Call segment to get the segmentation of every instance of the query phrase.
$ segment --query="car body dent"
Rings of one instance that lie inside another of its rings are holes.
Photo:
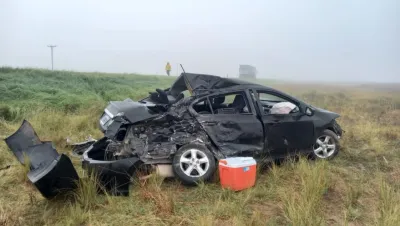
[[[208,135],[223,155],[228,156],[243,155],[247,155],[250,153],[260,153],[263,149],[263,132],[261,124],[255,115],[198,115],[197,117],[199,121]]]

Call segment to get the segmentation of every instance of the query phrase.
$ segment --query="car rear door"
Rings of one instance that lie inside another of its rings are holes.
[[[279,158],[287,156],[287,155],[305,151],[313,145],[315,141],[314,128],[314,123],[310,116],[304,115],[301,104],[292,99],[288,96],[269,90],[252,90],[257,101],[264,127],[265,141],[265,151],[273,158]],[[273,105],[282,102],[289,102],[297,106],[292,112],[285,114],[272,114],[268,111]]]
[[[224,155],[231,156],[252,156],[257,158],[258,155],[262,154],[264,147],[264,143],[263,126],[257,115],[253,104],[249,100],[249,91],[241,91],[239,92],[235,92],[223,93],[207,97],[205,102],[209,104],[209,113],[206,111],[197,112],[196,117],[214,143]],[[205,108],[197,107],[199,109],[203,109]]]

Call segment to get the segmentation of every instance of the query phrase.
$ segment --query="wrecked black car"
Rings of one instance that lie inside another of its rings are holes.
[[[194,184],[200,181],[209,179],[216,169],[216,160],[233,156],[250,156],[259,161],[265,161],[283,158],[293,154],[306,154],[315,158],[330,159],[339,153],[339,140],[343,131],[335,120],[339,114],[316,108],[282,92],[260,85],[244,81],[201,74],[182,73],[170,88],[164,90],[158,89],[146,98],[137,102],[130,99],[122,101],[112,101],[106,108],[99,121],[99,128],[104,132],[104,137],[94,143],[84,151],[82,159],[84,168],[101,174],[103,183],[115,186],[118,192],[126,193],[128,190],[129,178],[140,165],[152,166],[165,175],[176,176],[186,184]]]
[[[277,90],[245,81],[200,74],[182,73],[170,88],[164,90],[158,89],[146,98],[137,102],[130,99],[110,102],[99,119],[99,127],[105,136],[97,141],[93,139],[75,145],[81,155],[83,168],[99,178],[100,186],[113,195],[128,195],[132,176],[143,170],[149,172],[154,170],[165,177],[176,176],[186,184],[195,184],[200,181],[209,179],[216,170],[216,161],[227,157],[248,156],[253,157],[258,161],[270,161],[283,158],[295,154],[305,154],[314,158],[331,159],[339,153],[339,140],[343,131],[336,121],[338,114],[314,107]],[[76,188],[79,177],[68,155],[59,154],[50,141],[41,141],[28,121],[24,121],[19,129],[5,140],[10,149],[22,164],[26,164],[25,157],[29,160],[30,171],[27,176],[46,198],[51,198],[59,194]]]

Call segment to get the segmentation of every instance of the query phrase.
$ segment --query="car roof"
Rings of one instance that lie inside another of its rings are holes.
[[[198,95],[201,96],[202,96],[210,94],[224,93],[228,92],[241,91],[251,89],[258,90],[262,90],[276,93],[280,94],[289,95],[287,94],[286,94],[281,91],[277,90],[273,88],[258,84],[240,84],[242,85],[237,85],[221,89],[210,90],[210,92],[205,93]]]
[[[268,89],[272,91],[273,89],[262,85],[243,80],[231,78],[226,78],[213,75],[203,74],[186,73],[182,73],[172,85],[170,90],[171,95],[176,96],[183,91],[188,90],[195,95],[200,95],[233,89],[259,88]]]
[[[295,97],[281,91],[277,90],[273,88],[258,84],[252,83],[250,83],[245,81],[241,84],[240,84],[221,89],[210,90],[209,92],[204,93],[197,95],[197,98],[203,97],[209,95],[215,95],[232,92],[241,91],[252,89],[257,90],[261,90],[274,93],[285,97],[289,99],[298,103],[304,103],[304,102]]]

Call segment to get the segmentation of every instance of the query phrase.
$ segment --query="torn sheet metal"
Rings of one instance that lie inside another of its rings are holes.
[[[64,154],[59,155],[51,142],[42,142],[28,121],[24,120],[20,128],[13,134],[5,139],[7,145],[17,158],[20,163],[24,165],[26,159],[29,159],[30,169],[28,173],[28,178],[36,187],[45,198],[52,198],[58,195],[75,189],[79,178],[75,169],[72,164],[71,160]]]
[[[136,124],[132,124],[124,125],[117,122],[115,127],[111,124],[113,135],[110,135],[106,132],[107,144],[103,151],[102,160],[112,160],[138,156],[142,162],[156,162],[159,160],[164,163],[170,161],[172,155],[174,154],[178,147],[191,142],[200,142],[206,144],[210,144],[207,136],[201,126],[194,117],[190,115],[188,108],[192,101],[192,97],[181,100],[174,104],[164,113],[148,121]],[[122,139],[118,139],[114,136],[122,131],[124,132]],[[106,130],[111,132],[111,129]]]
[[[224,78],[212,75],[202,74],[182,73],[177,79],[171,87],[170,91],[171,95],[175,96],[179,95],[182,91],[188,90],[195,95],[198,95],[211,92],[213,90],[223,89],[235,86],[244,85],[258,85],[246,81],[235,79],[228,78]]]
[[[150,120],[139,123],[127,124],[118,124],[119,129],[113,129],[115,136],[107,136],[97,141],[84,152],[82,166],[90,172],[96,172],[99,176],[102,185],[114,195],[127,195],[129,190],[129,183],[131,178],[138,167],[142,164],[171,164],[173,155],[180,146],[190,143],[200,143],[210,147],[211,151],[217,153],[217,150],[212,145],[203,129],[196,119],[190,114],[188,109],[193,100],[192,98],[185,98],[170,106],[167,111]],[[221,155],[215,154],[216,158]],[[125,135],[119,136],[121,132]]]
[[[67,145],[65,146],[73,148],[72,149],[72,153],[71,151],[72,156],[77,157],[81,157],[84,152],[85,151],[94,143],[98,140],[92,138],[92,136],[89,136],[85,141],[76,143],[72,143],[68,137],[66,141]]]

